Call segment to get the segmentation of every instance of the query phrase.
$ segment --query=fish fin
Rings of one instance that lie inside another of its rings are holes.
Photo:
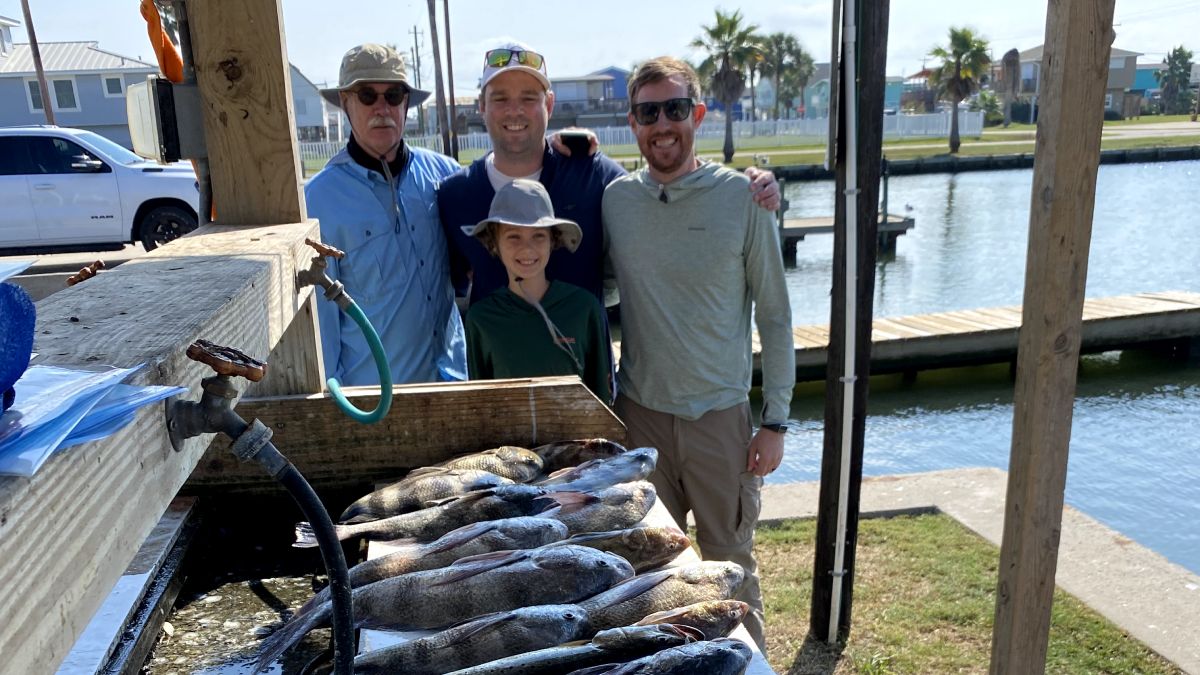
[[[662,625],[672,632],[686,639],[687,643],[702,641],[706,639],[704,632],[698,628],[683,624],[666,623]]]
[[[573,544],[588,545],[585,543],[610,538],[616,535],[616,533],[623,532],[623,530],[614,530],[612,531],[586,532],[573,535],[557,543],[562,545]]]
[[[611,675],[615,673],[618,668],[625,664],[615,663],[602,664],[571,671],[571,675]]]
[[[518,619],[518,614],[512,611],[497,612],[476,617],[453,625],[446,629],[456,628],[462,630],[461,634],[456,636],[455,640],[446,643],[444,647],[455,646],[462,643],[480,633],[502,623]]]
[[[461,545],[497,528],[495,521],[482,521],[463,526],[449,532],[429,544],[428,554],[441,553]]]
[[[288,649],[303,638],[311,630],[326,625],[332,613],[332,603],[326,603],[304,616],[296,616],[262,641],[253,673],[258,673],[264,671]]]
[[[298,548],[312,548],[318,545],[314,531],[310,523],[306,521],[301,521],[295,525],[295,536],[296,540],[292,546]]]
[[[447,568],[445,578],[430,585],[434,586],[441,586],[461,581],[492,569],[515,563],[530,557],[530,551],[516,550],[518,551],[499,551],[472,556],[460,559]]]
[[[581,604],[588,610],[611,607],[643,594],[649,591],[670,578],[676,576],[676,570],[664,570],[632,577],[617,584],[602,593],[592,597]]]
[[[591,494],[573,491],[547,493],[538,499],[549,500],[561,508],[557,515],[566,515],[580,510],[599,501],[599,498]],[[547,506],[545,510],[553,507]]]
[[[534,485],[550,485],[568,482],[573,478],[577,476],[580,467],[564,467],[550,473],[540,480],[536,481]]]

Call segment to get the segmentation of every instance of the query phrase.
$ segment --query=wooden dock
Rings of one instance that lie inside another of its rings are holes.
[[[809,235],[834,233],[834,216],[824,216],[822,217],[790,218],[781,219],[780,235],[785,257],[794,259],[797,243]],[[877,243],[879,250],[886,251],[894,249],[897,238],[916,226],[913,218],[895,214],[887,214],[885,218],[882,214],[879,219],[877,231]]]
[[[873,324],[871,374],[881,374],[1012,361],[1016,359],[1022,312],[1020,305],[875,319]],[[1167,291],[1085,300],[1081,352],[1092,353],[1200,338],[1200,292]],[[798,382],[825,378],[829,332],[828,325],[807,325],[793,328]],[[761,346],[756,332],[753,346],[755,381],[759,382]],[[619,343],[614,345],[614,352],[619,355]]]

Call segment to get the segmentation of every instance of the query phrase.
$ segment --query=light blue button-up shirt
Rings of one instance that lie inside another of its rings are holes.
[[[447,246],[439,219],[435,191],[440,181],[461,168],[448,157],[410,146],[410,160],[393,187],[381,172],[370,171],[355,162],[344,148],[306,185],[305,194],[309,216],[320,220],[321,240],[346,252],[343,260],[329,260],[328,276],[341,281],[378,332],[388,357],[394,383],[466,379],[465,338],[460,316],[454,304],[449,274]],[[318,300],[318,316],[326,375],[345,385],[379,384],[378,370],[365,337],[354,321],[322,296]]]

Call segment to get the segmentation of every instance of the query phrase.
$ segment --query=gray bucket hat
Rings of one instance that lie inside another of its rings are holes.
[[[497,192],[491,204],[488,217],[476,224],[462,226],[462,231],[469,236],[477,236],[486,231],[488,225],[492,223],[534,228],[543,227],[555,227],[560,232],[563,246],[573,253],[577,249],[582,239],[582,231],[579,225],[572,221],[555,217],[552,204],[547,192],[540,182],[527,179],[516,179]]]
[[[321,96],[334,105],[340,107],[339,92],[350,90],[360,84],[373,82],[402,84],[409,90],[409,106],[418,106],[428,98],[430,92],[413,88],[408,81],[403,55],[385,45],[367,43],[350,49],[343,58],[340,70],[339,87],[320,89]]]

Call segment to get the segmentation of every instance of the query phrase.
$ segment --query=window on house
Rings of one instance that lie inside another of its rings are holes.
[[[54,94],[56,108],[60,110],[77,110],[78,108],[74,84],[73,80],[52,80],[52,87]]]
[[[31,105],[33,109],[38,111],[43,110],[42,100],[38,81],[27,81]]]
[[[303,99],[295,99],[294,102],[294,111],[296,114],[303,115],[307,114],[307,101]]]
[[[104,77],[105,93],[106,97],[118,97],[123,95],[124,91],[123,79],[120,77]]]
[[[1112,109],[1113,105],[1113,94],[1106,94],[1105,101],[1105,105],[1106,109]]]

